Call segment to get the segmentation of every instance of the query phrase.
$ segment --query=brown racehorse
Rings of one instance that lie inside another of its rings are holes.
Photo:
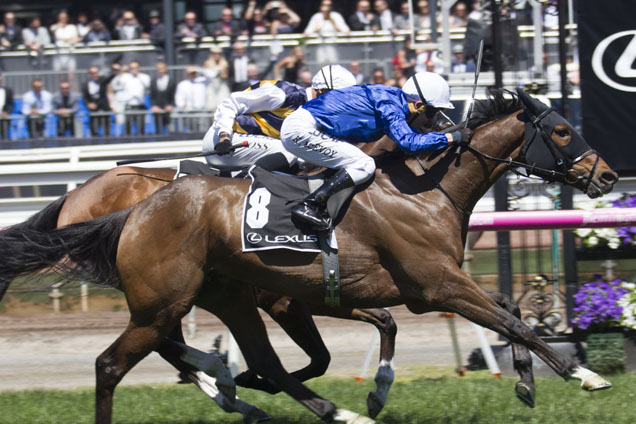
[[[580,188],[593,198],[610,191],[618,177],[563,118],[528,97],[506,99],[497,91],[489,102],[479,102],[469,126],[476,129],[471,146],[464,146],[458,158],[454,150],[420,162],[429,169],[424,176],[412,174],[414,158],[389,153],[378,165],[374,182],[364,191],[356,195],[336,231],[341,254],[342,304],[348,307],[381,307],[404,304],[415,313],[434,311],[453,311],[530,349],[562,377],[580,379],[585,389],[596,390],[612,386],[607,381],[552,349],[518,319],[477,286],[460,268],[470,212],[480,197],[511,166],[523,166],[536,175]],[[241,253],[241,229],[242,205],[250,182],[209,177],[186,177],[166,186],[132,209],[46,233],[34,231],[13,231],[0,239],[0,253],[4,258],[0,270],[5,285],[15,276],[27,274],[58,263],[67,254],[74,265],[64,270],[68,275],[119,287],[126,295],[131,315],[128,329],[97,359],[96,421],[110,422],[113,390],[126,372],[153,349],[157,348],[194,303],[209,311],[230,297],[228,292],[246,290],[246,282],[318,305],[323,302],[322,268],[318,254],[296,252]],[[233,332],[251,369],[272,381],[320,417],[348,422],[369,422],[322,399],[287,374],[273,352],[253,303],[222,311],[219,316]]]

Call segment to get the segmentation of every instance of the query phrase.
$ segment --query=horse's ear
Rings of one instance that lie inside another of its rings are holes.
[[[409,158],[405,160],[405,164],[411,171],[414,175],[419,177],[420,176],[425,174],[425,171],[417,160],[416,158]]]
[[[540,101],[532,97],[526,92],[522,88],[517,87],[517,93],[520,99],[525,110],[531,114],[535,116],[539,115],[548,108],[547,106]]]

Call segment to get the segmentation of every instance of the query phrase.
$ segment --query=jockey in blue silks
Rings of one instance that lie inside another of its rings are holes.
[[[285,149],[308,162],[339,170],[319,188],[291,211],[293,215],[320,230],[331,228],[331,220],[325,212],[326,203],[331,195],[346,188],[361,184],[370,178],[375,171],[375,161],[351,143],[376,141],[385,134],[398,143],[402,150],[413,152],[431,152],[443,149],[454,143],[468,143],[473,134],[468,128],[449,134],[416,132],[408,125],[414,118],[422,114],[431,122],[439,109],[452,109],[449,84],[438,74],[427,72],[419,72],[408,80],[402,89],[383,85],[373,85],[353,86],[331,91],[307,103],[286,118],[281,129],[281,140]]]

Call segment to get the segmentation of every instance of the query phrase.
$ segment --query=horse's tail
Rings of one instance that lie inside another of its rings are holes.
[[[10,238],[26,229],[29,229],[39,231],[48,231],[56,228],[59,214],[66,199],[66,194],[48,205],[43,209],[30,217],[25,221],[8,228],[0,232],[0,241],[4,237]],[[10,281],[5,281],[4,279],[0,279],[0,300],[2,300],[8,288]]]
[[[132,209],[127,209],[89,221],[73,224],[62,228],[49,231],[42,231],[19,224],[1,232],[0,244],[0,292],[4,291],[16,277],[32,274],[50,267],[67,279],[84,280],[111,287],[118,287],[119,278],[115,264],[118,244],[121,232]]]

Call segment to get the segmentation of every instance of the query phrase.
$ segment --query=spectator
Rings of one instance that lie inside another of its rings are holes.
[[[32,89],[23,95],[22,114],[26,116],[29,133],[31,138],[38,138],[43,136],[44,130],[45,116],[52,112],[52,97],[51,93],[43,89],[43,82],[37,78],[32,81]]]
[[[229,65],[226,59],[223,57],[221,48],[217,46],[213,46],[210,50],[210,56],[204,63],[205,70],[210,76],[214,76],[208,84],[207,103],[207,109],[211,111],[215,111],[219,104],[227,97],[231,94],[228,83],[229,73]]]
[[[440,74],[444,73],[444,65],[443,61],[440,56],[440,52],[435,49],[427,49],[423,50],[418,50],[417,53],[415,69],[416,73],[423,71],[434,72]]]
[[[28,27],[22,30],[22,36],[24,44],[34,55],[32,58],[32,65],[37,66],[41,65],[43,56],[44,46],[51,44],[51,39],[47,29],[41,25],[40,17],[36,16],[31,19]]]
[[[76,27],[77,25],[78,36],[80,40],[84,39],[84,38],[89,31],[90,30],[90,26],[88,17],[86,13],[84,12],[80,12],[77,17],[77,22]]]
[[[172,77],[170,76],[165,62],[158,62],[156,65],[156,76],[151,80],[150,87],[150,91],[151,107],[154,117],[155,126],[157,134],[163,134],[164,126],[167,127],[170,122],[170,116],[175,104],[175,96],[176,84]]]
[[[13,95],[13,91],[9,88],[3,85],[3,77],[0,73],[0,139],[8,139],[9,137],[10,115],[13,111],[14,107]]]
[[[408,79],[408,78],[404,73],[403,69],[399,66],[394,66],[393,69],[393,74],[392,78],[385,84],[392,86],[401,88],[405,84]]]
[[[186,79],[177,84],[175,96],[175,104],[178,111],[188,113],[192,113],[205,111],[207,102],[206,95],[207,91],[206,87],[210,80],[207,76],[199,73],[199,68],[192,66],[186,67]],[[183,120],[190,131],[202,131],[207,127],[207,123],[203,122],[203,119],[190,117]]]
[[[227,7],[222,10],[221,15],[221,19],[213,24],[211,32],[215,36],[219,36],[223,35],[235,37],[241,34],[246,34],[247,32],[242,22],[234,17],[232,9]]]
[[[370,2],[367,0],[358,0],[356,7],[356,12],[349,17],[349,25],[352,31],[375,31],[379,29],[380,25],[378,17],[371,11]]]
[[[465,63],[463,56],[463,49],[461,45],[457,45],[452,48],[453,53],[453,57],[450,69],[451,73],[471,72],[475,71],[476,67],[475,63],[471,60]]]
[[[430,33],[432,27],[431,24],[429,1],[427,0],[420,0],[417,4],[420,13],[416,17],[416,29],[418,29]],[[439,18],[435,19],[436,27],[439,26]]]
[[[84,102],[90,113],[90,128],[92,136],[98,136],[100,126],[102,127],[104,135],[110,135],[110,116],[94,116],[93,113],[106,112],[111,112],[108,98],[107,89],[109,83],[115,77],[115,73],[111,73],[110,77],[99,76],[99,69],[95,66],[91,66],[88,70],[88,80],[82,86],[82,94]]]
[[[411,49],[411,40],[410,36],[405,38],[404,46],[393,58],[391,64],[400,68],[402,74],[403,74],[408,78],[415,74],[415,68],[417,56],[416,52]]]
[[[22,44],[22,28],[16,24],[16,20],[14,12],[5,12],[3,22],[0,26],[0,47],[8,49],[15,49],[18,45]]]
[[[270,23],[270,30],[271,34],[285,34],[294,33],[301,22],[301,18],[290,8],[287,5],[284,1],[269,1],[266,5],[264,12]]]
[[[140,63],[136,60],[132,60],[128,65],[128,72],[121,75],[119,80],[120,88],[123,92],[124,109],[127,113],[125,119],[125,128],[126,134],[132,134],[132,128],[135,123],[137,130],[137,135],[141,134],[145,134],[145,127],[144,123],[146,114],[142,112],[146,110],[145,102],[147,93],[150,87],[151,77],[147,74],[140,72]]]
[[[142,38],[142,28],[138,22],[133,11],[129,10],[125,10],[118,21],[116,26],[113,32],[114,38],[120,40],[136,40]]]
[[[378,67],[373,70],[373,78],[372,83],[375,84],[384,84],[386,83],[386,79],[385,74],[383,69],[379,67]]]
[[[310,36],[316,34],[322,37],[328,37],[320,44],[316,50],[316,57],[318,64],[322,65],[330,63],[338,63],[338,51],[335,46],[335,37],[337,33],[343,33],[348,34],[350,30],[343,18],[339,13],[331,10],[332,7],[331,0],[323,0],[320,7],[320,11],[312,16],[305,30],[305,35]]]
[[[78,34],[76,26],[70,23],[68,15],[66,11],[62,11],[58,13],[56,23],[51,26],[50,30],[53,35],[57,49],[57,53],[53,59],[53,69],[56,71],[68,71],[71,75],[76,67],[75,57],[71,53],[71,47],[79,41]]]
[[[450,10],[449,23],[450,28],[461,28],[466,27],[468,18],[467,7],[465,3],[461,1],[457,1]]]
[[[248,65],[253,62],[247,55],[245,44],[241,42],[236,42],[234,45],[233,53],[229,63],[229,73],[232,87],[232,91],[239,91],[237,88],[247,81],[248,77],[247,70]]]
[[[299,74],[307,65],[304,56],[304,50],[302,46],[298,46],[293,49],[292,53],[281,60],[274,66],[274,78],[278,80],[282,80],[294,83],[297,83],[299,78]]]
[[[349,34],[350,30],[342,16],[338,12],[332,11],[332,5],[331,0],[323,0],[321,3],[320,10],[312,16],[305,30],[304,34],[307,36],[318,34],[322,36],[333,36],[339,33]]]
[[[101,19],[96,19],[91,22],[89,31],[83,38],[84,43],[95,42],[107,42],[111,41],[111,35],[105,26]]]
[[[374,8],[377,14],[379,21],[380,25],[380,29],[386,31],[391,31],[394,27],[394,23],[393,12],[389,9],[388,4],[386,0],[375,0],[374,4]]]
[[[151,43],[156,46],[163,48],[165,41],[165,33],[164,24],[160,20],[160,11],[154,9],[149,12],[149,24],[146,32]]]
[[[350,72],[355,76],[356,82],[357,85],[361,85],[366,83],[366,76],[362,73],[361,68],[360,62],[355,60],[350,62],[349,67]]]
[[[192,11],[187,11],[184,16],[184,22],[178,25],[176,33],[177,38],[181,40],[187,37],[196,38],[200,38],[206,36],[207,32],[202,24],[197,22],[197,18],[196,13]]]
[[[269,23],[265,21],[265,16],[263,10],[255,6],[258,3],[254,0],[250,0],[245,10],[244,15],[244,19],[246,23],[248,34],[251,36],[255,34],[266,34],[270,32],[270,27]]]
[[[74,126],[74,119],[79,107],[79,95],[76,93],[71,91],[70,85],[68,81],[62,81],[59,85],[59,92],[53,95],[52,102],[54,113],[58,117],[57,134],[59,136],[65,136],[67,131],[73,136],[75,135]]]
[[[128,65],[124,64],[114,63],[111,67],[114,72],[116,73],[109,86],[110,93],[109,94],[109,98],[111,98],[111,106],[115,113],[115,121],[118,135],[124,131],[119,131],[120,127],[124,126],[126,120],[124,115],[126,102],[128,97],[124,81],[128,72]]]
[[[410,23],[409,9],[409,5],[407,1],[403,1],[400,6],[400,14],[395,15],[394,22],[394,30],[408,30],[411,28]],[[414,20],[415,29],[417,30],[419,29],[417,17],[415,15]]]

